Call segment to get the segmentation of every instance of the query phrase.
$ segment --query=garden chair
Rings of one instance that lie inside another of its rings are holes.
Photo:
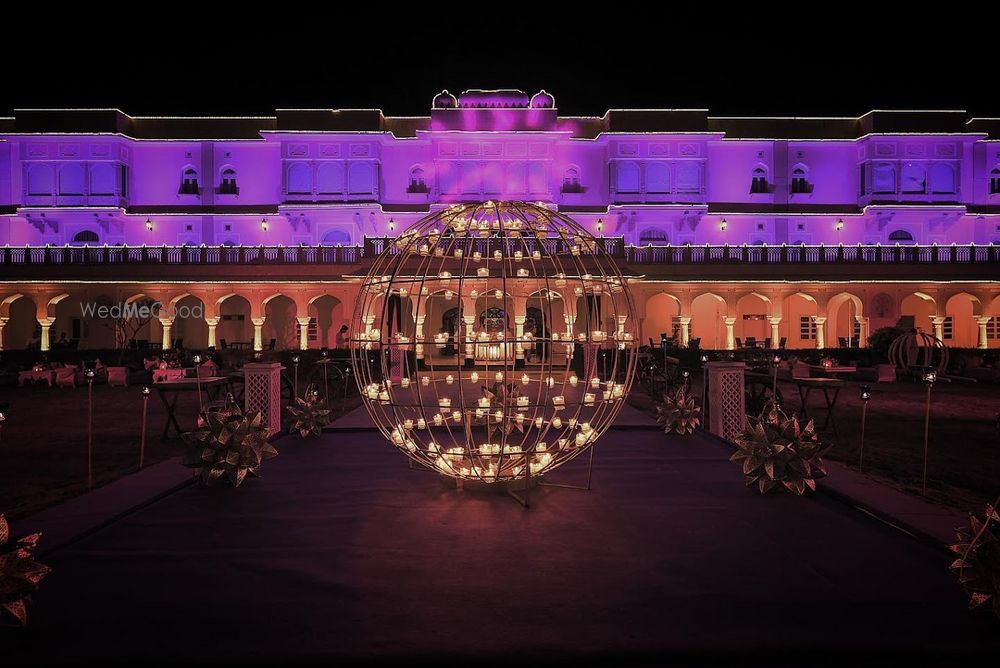
[[[65,367],[56,370],[55,381],[57,387],[69,387],[74,388],[76,385],[76,375],[77,371],[75,367]]]
[[[108,386],[128,386],[128,368],[123,366],[112,366],[107,368]]]

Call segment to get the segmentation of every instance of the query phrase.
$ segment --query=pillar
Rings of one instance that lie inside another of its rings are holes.
[[[311,319],[308,315],[304,317],[296,317],[296,320],[299,326],[299,349],[304,350],[308,349],[308,330]]]
[[[858,347],[868,347],[869,329],[870,325],[868,317],[860,317],[858,319],[860,323],[860,327]]]
[[[206,317],[205,320],[208,330],[208,339],[207,346],[211,348],[218,346],[216,336],[217,327],[220,321],[220,317]]]
[[[780,342],[780,333],[779,328],[782,318],[780,317],[769,317],[768,320],[770,324],[771,349],[778,349]]]
[[[464,364],[471,367],[475,362],[475,350],[474,327],[476,319],[474,315],[463,315],[462,317],[465,327],[465,357]]]
[[[161,348],[165,351],[170,349],[172,344],[172,325],[174,321],[174,317],[159,317],[158,319],[161,325],[162,329]]]
[[[566,336],[568,340],[573,338],[573,329],[575,322],[576,318],[576,314],[565,314],[564,319],[566,326]]]
[[[826,347],[825,336],[825,324],[828,318],[824,316],[814,316],[813,320],[816,330],[816,349],[822,349]]]
[[[263,350],[262,337],[262,327],[266,319],[262,317],[252,317],[251,320],[254,327],[254,336],[253,347],[254,351],[259,351]]]
[[[687,316],[682,316],[679,318],[680,328],[680,345],[683,347],[688,347],[690,336],[690,327],[692,318]]]
[[[426,318],[426,313],[421,313],[416,316],[415,321],[415,355],[418,360],[424,358],[424,348],[423,344],[424,338],[424,333],[423,329]]]
[[[978,326],[978,348],[983,349],[988,348],[988,340],[987,327],[990,321],[990,316],[976,316],[975,319]],[[2,324],[0,324],[0,334],[2,334]]]
[[[55,323],[55,318],[45,317],[47,318],[38,318],[37,321],[41,327],[40,350],[45,351],[50,350],[50,327]]]
[[[9,320],[9,318],[4,317],[0,317],[0,350],[3,350],[3,334],[4,328]]]
[[[943,333],[943,326],[945,322],[946,318],[942,316],[932,316],[931,319],[933,330],[934,336],[939,340],[943,341],[944,338]]]
[[[736,321],[736,317],[724,317],[724,322],[726,330],[726,350],[735,350],[735,345],[734,326]]]
[[[523,340],[524,336],[524,328],[526,321],[526,315],[515,315],[514,319],[515,325],[515,335],[516,339],[515,350],[515,356],[517,360],[524,360],[524,354]]]

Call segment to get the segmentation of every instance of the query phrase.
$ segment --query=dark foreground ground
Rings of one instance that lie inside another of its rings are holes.
[[[747,663],[767,666],[897,662],[971,665],[975,657],[1000,650],[1000,625],[989,616],[968,612],[966,598],[947,569],[948,557],[828,497],[760,496],[744,487],[739,469],[726,460],[730,450],[703,437],[667,437],[655,431],[608,432],[599,446],[592,492],[543,487],[528,511],[501,494],[458,493],[431,474],[407,470],[405,460],[375,433],[327,433],[320,441],[280,440],[281,456],[267,463],[263,477],[236,489],[187,487],[46,558],[55,569],[33,601],[29,628],[0,632],[5,666],[34,661],[116,660],[137,665],[180,661],[231,662],[357,658],[414,665],[422,660],[484,658],[520,665],[557,661],[562,665]],[[556,473],[563,482],[582,479],[586,467],[580,461]]]

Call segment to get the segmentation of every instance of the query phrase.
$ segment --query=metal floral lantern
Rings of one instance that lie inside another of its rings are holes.
[[[890,361],[898,368],[904,370],[915,368],[923,368],[929,370],[933,370],[938,374],[944,374],[948,366],[949,352],[947,346],[938,338],[921,330],[914,330],[898,336],[890,345],[888,355]]]
[[[451,478],[499,484],[543,475],[590,449],[619,413],[632,382],[637,342],[635,309],[627,281],[604,246],[570,218],[539,204],[500,201],[455,205],[422,218],[381,252],[362,284],[355,312],[351,348],[362,398],[376,425],[389,441],[417,463]]]

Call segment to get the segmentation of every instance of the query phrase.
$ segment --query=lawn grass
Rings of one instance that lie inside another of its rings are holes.
[[[0,434],[0,511],[12,520],[29,515],[87,491],[87,387],[52,389],[44,386],[0,387],[0,402],[10,403],[9,417]],[[96,488],[138,470],[142,406],[140,387],[113,387],[101,384],[93,387],[94,443],[93,477]],[[167,412],[155,390],[148,400],[148,410],[144,465],[149,466],[183,454],[183,442],[172,432],[169,441],[160,441]],[[183,429],[194,429],[198,408],[197,395],[192,392],[180,394],[177,407],[178,421]],[[350,411],[360,404],[357,396],[347,399],[346,410]],[[335,417],[340,414],[341,402],[334,401]]]
[[[1000,385],[984,383],[938,382],[932,390],[931,413],[929,436],[927,497],[930,501],[965,511],[981,512],[985,503],[994,501],[1000,492],[1000,434],[997,427],[997,416],[1000,411]],[[900,381],[893,383],[871,384],[873,395],[869,403],[866,424],[863,472],[885,483],[910,493],[921,494],[926,387],[923,383]],[[859,396],[860,383],[845,382],[835,408],[836,432],[830,427],[820,432],[821,438],[835,444],[827,456],[857,470],[859,462],[862,402]],[[655,414],[655,402],[640,388],[635,388],[629,401],[638,409]],[[820,427],[824,418],[822,393],[815,390],[810,398],[810,411]],[[787,410],[794,412],[800,408],[797,392],[791,384],[781,384]],[[700,400],[701,388],[697,381],[691,390]]]

